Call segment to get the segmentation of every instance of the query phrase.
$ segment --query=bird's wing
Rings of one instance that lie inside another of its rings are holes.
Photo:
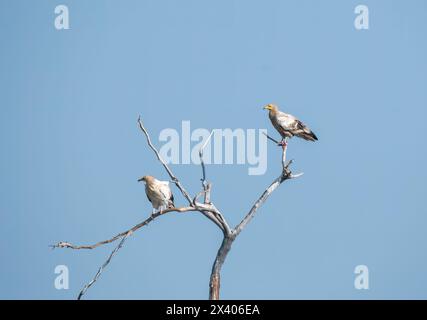
[[[165,181],[159,181],[158,189],[160,193],[161,193],[164,198],[165,199],[169,200],[173,198],[173,196],[171,190],[169,186],[169,182]]]
[[[295,123],[296,129],[301,130],[306,133],[311,133],[311,131],[304,123],[297,119],[296,118]]]
[[[281,112],[277,112],[275,119],[275,121],[272,120],[274,126],[281,134],[283,138],[284,135],[289,136],[297,136],[307,140],[313,141],[318,140],[315,134],[301,121],[292,115]]]
[[[278,121],[281,126],[286,130],[293,131],[302,131],[306,133],[310,133],[311,132],[309,128],[301,121],[294,116],[289,114],[286,114],[282,112],[281,111],[279,115],[278,113]]]
[[[276,116],[277,122],[280,126],[281,127],[286,130],[290,130],[294,128],[296,119],[294,116],[282,112],[278,112]]]
[[[319,140],[312,130],[310,128],[297,118],[293,117],[294,119],[290,126],[291,127],[290,131],[291,131],[293,135],[297,136],[306,140],[313,141]]]

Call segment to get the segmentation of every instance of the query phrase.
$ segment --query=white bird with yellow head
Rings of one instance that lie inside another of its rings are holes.
[[[268,104],[262,109],[269,110],[269,117],[271,122],[275,129],[279,132],[282,137],[282,144],[286,145],[287,139],[296,136],[309,141],[314,141],[318,140],[317,136],[313,132],[311,129],[298,119],[292,115],[280,111],[277,105],[272,104]]]

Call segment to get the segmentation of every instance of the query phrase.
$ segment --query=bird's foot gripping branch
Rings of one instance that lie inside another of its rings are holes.
[[[175,207],[173,196],[169,187],[162,181],[155,181],[154,177],[145,176],[139,180],[146,182],[146,193],[154,208],[159,209],[155,211],[145,220],[131,228],[118,234],[111,238],[89,245],[73,245],[72,243],[63,241],[51,246],[53,248],[67,248],[76,250],[87,249],[94,249],[100,246],[114,242],[119,241],[118,245],[114,249],[92,279],[83,287],[78,296],[79,300],[86,292],[99,278],[105,268],[110,262],[115,254],[121,249],[126,239],[161,215],[174,212],[199,212],[219,228],[223,235],[223,240],[219,248],[213,264],[209,284],[209,298],[215,300],[219,299],[220,295],[220,277],[221,269],[230,250],[234,241],[255,215],[258,210],[269,197],[284,181],[299,177],[303,173],[293,175],[290,169],[293,160],[286,162],[287,143],[282,143],[267,135],[267,137],[282,149],[282,171],[278,177],[267,187],[238,225],[233,228],[230,227],[225,217],[222,213],[211,200],[212,187],[211,183],[207,180],[206,169],[203,159],[203,151],[212,135],[212,133],[200,149],[199,154],[202,171],[201,185],[202,189],[192,198],[180,181],[162,158],[152,142],[149,134],[140,118],[138,118],[138,124],[140,129],[145,136],[148,146],[154,153],[158,160],[164,168],[170,179],[180,192],[188,205],[181,207]],[[202,202],[198,200],[203,196]],[[154,182],[154,187],[150,184]],[[147,188],[152,188],[148,191],[147,192]]]

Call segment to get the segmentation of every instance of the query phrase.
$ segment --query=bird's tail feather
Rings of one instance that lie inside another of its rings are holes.
[[[315,132],[310,131],[312,132],[310,133],[312,138],[316,141],[318,140],[317,136],[313,133]]]
[[[310,132],[304,133],[301,134],[300,137],[306,140],[311,141],[317,141],[318,139],[316,135],[311,131]]]

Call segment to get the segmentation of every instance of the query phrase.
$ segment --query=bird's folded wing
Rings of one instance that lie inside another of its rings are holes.
[[[279,113],[277,116],[277,120],[280,125],[284,128],[291,128],[295,126],[295,124],[296,118],[290,115],[282,113]]]
[[[171,189],[169,187],[169,183],[165,184],[161,183],[163,184],[159,185],[159,191],[163,196],[164,198],[169,200],[171,198],[172,194]]]

